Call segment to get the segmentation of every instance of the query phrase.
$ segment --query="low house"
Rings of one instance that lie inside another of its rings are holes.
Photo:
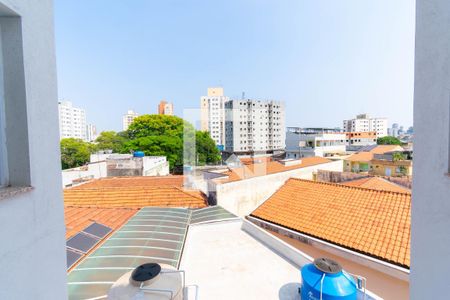
[[[388,152],[399,151],[403,151],[403,147],[396,145],[380,145],[376,146],[373,146],[356,153],[344,159],[344,171],[349,172],[369,172],[372,159],[373,159],[375,154],[383,154]]]
[[[371,162],[370,174],[374,175],[385,176],[412,176],[412,167],[413,163],[410,157],[408,157],[408,153],[402,152],[389,152],[384,154],[375,154]]]
[[[332,156],[344,154],[346,150],[346,134],[341,132],[337,132],[336,129],[318,128],[303,128],[289,127],[286,136],[286,158],[293,159],[297,159],[305,157],[312,157],[316,156],[323,157],[332,157]]]
[[[90,162],[87,165],[62,171],[63,187],[67,187],[79,184],[86,181],[107,177],[122,176],[164,176],[169,175],[169,164],[165,156],[154,156],[134,157],[130,154],[99,153],[101,154],[91,154]]]
[[[296,248],[313,257],[328,257],[336,259],[351,273],[364,276],[367,280],[367,287],[385,299],[409,299],[410,238],[411,230],[411,194],[407,193],[377,190],[331,183],[318,182],[299,179],[289,179],[278,191],[251,213],[248,220],[264,228]]]

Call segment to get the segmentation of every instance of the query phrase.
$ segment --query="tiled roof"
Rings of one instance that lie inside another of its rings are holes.
[[[159,177],[143,176],[134,176],[132,177],[110,177],[93,180],[81,185],[73,187],[72,189],[84,189],[88,188],[111,187],[135,187],[137,186],[152,187],[173,186],[182,187],[184,182],[184,176],[163,176]]]
[[[218,178],[217,181],[223,183],[237,181],[250,178],[282,172],[298,169],[331,162],[331,160],[321,157],[309,157],[307,158],[302,158],[300,164],[290,165],[286,166],[276,161],[272,161],[265,163],[253,164],[245,165],[244,167],[234,168],[227,172],[222,173],[228,176],[228,178]]]
[[[141,208],[147,206],[176,207],[201,208],[207,206],[207,200],[205,195],[199,191],[195,190],[185,190],[179,187],[132,187],[115,187],[83,189],[68,189],[64,190],[64,199],[65,205],[70,206],[96,207],[103,208]]]
[[[364,162],[370,162],[373,158],[373,153],[369,152],[360,152],[355,154],[354,154],[345,159],[347,161]]]
[[[243,158],[239,158],[242,164],[249,165],[250,165],[256,162],[260,162],[265,161],[263,162],[268,162],[272,161],[272,158],[270,157],[245,157]]]
[[[352,155],[345,159],[347,161],[366,162],[370,162],[373,158],[375,153],[376,154],[382,154],[393,151],[401,151],[402,149],[403,148],[397,145],[379,145],[369,150],[371,151],[362,151]]]
[[[138,211],[134,209],[124,209],[102,208],[74,207],[65,206],[66,240],[84,229],[94,222],[96,222],[116,230]]]
[[[148,206],[175,207],[180,207],[199,208],[207,206],[207,198],[202,192],[183,188],[184,176],[146,177],[117,177],[97,179],[75,187],[64,190],[64,197],[65,205],[70,206],[96,207],[103,208],[131,208],[136,209]]]
[[[403,149],[401,146],[397,145],[379,145],[376,147],[369,151],[374,154],[382,154],[393,151],[403,151]]]
[[[342,185],[358,187],[378,190],[405,193],[411,193],[410,189],[407,188],[379,177],[370,177],[366,178],[358,179],[341,183]]]
[[[409,268],[410,260],[411,194],[381,191],[335,184],[296,179],[290,179],[272,196],[254,211],[251,215],[261,219],[335,244],[400,266]]]

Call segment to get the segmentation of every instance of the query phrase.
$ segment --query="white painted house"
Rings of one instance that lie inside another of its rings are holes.
[[[293,159],[297,159],[305,157],[311,157],[315,156],[326,157],[343,154],[346,152],[346,134],[337,131],[333,129],[317,128],[308,128],[304,129],[293,127],[288,127],[286,134],[286,158]]]

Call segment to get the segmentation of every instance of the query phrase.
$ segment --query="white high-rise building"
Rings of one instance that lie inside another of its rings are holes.
[[[387,118],[370,118],[368,114],[361,114],[357,115],[355,119],[345,120],[343,122],[343,130],[346,132],[376,132],[377,137],[384,137],[388,135],[388,122]]]
[[[224,95],[223,88],[219,87],[214,87],[209,89],[208,87],[207,96],[201,97],[201,130],[209,132],[212,139],[215,141],[216,145],[223,146],[225,143],[225,102],[230,99]]]
[[[86,129],[86,137],[87,141],[92,142],[93,140],[94,142],[97,137],[97,133],[96,126],[93,124],[87,124]]]
[[[230,153],[245,155],[248,154],[271,153],[285,149],[285,114],[284,103],[280,101],[264,101],[245,99],[240,100],[230,100],[225,103],[226,112],[225,133],[225,150]]]
[[[67,138],[74,138],[81,139],[87,141],[86,128],[86,114],[84,109],[74,107],[70,101],[62,101],[58,103],[59,115],[60,139]]]
[[[140,115],[132,110],[128,110],[127,113],[128,114],[123,115],[122,121],[123,123],[123,128],[122,126],[123,131],[126,131],[131,123],[135,120],[134,119],[138,117]]]

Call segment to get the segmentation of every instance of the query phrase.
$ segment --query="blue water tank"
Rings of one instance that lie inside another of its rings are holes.
[[[333,260],[326,258],[317,258],[313,263],[303,266],[301,270],[302,281],[301,292],[301,300],[320,300],[321,288],[322,286],[322,300],[357,300],[357,286],[354,278],[343,270],[339,263]]]
[[[133,157],[144,157],[145,155],[143,151],[136,151],[133,153]]]

